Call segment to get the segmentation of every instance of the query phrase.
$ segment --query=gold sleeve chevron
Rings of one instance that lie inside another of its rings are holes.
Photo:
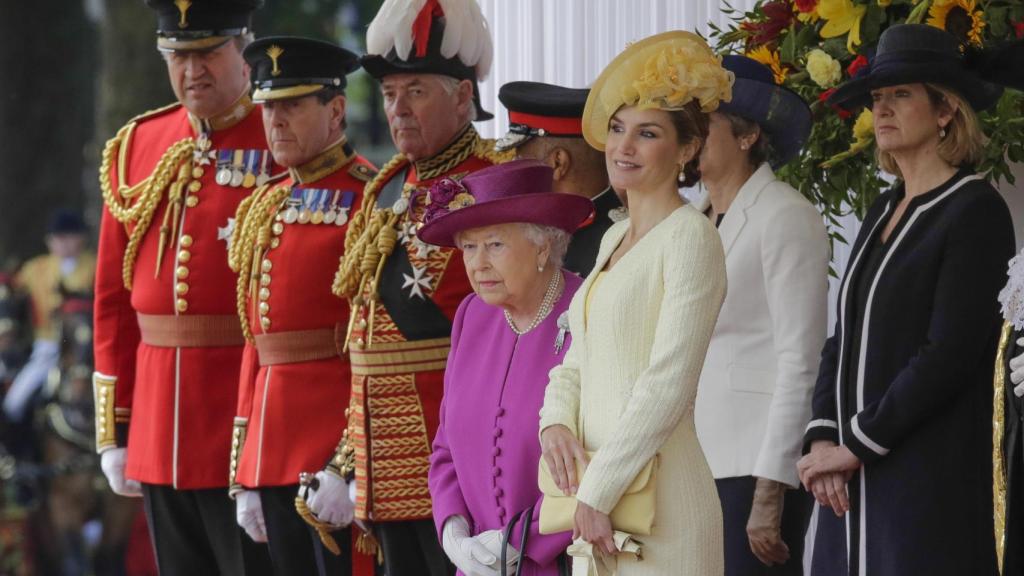
[[[244,446],[247,430],[247,418],[235,417],[233,424],[229,470],[229,494],[232,498],[244,489],[236,480],[239,459]]]
[[[94,403],[95,407],[95,437],[96,449],[98,453],[117,447],[115,425],[118,415],[115,406],[115,390],[116,378],[106,376],[94,372],[93,377]],[[128,414],[124,414],[125,422]]]

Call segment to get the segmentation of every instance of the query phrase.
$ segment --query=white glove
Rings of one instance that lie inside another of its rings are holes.
[[[254,541],[260,543],[266,543],[267,539],[265,522],[260,495],[257,491],[243,490],[235,495],[236,507],[236,520],[238,524],[248,535]]]
[[[126,479],[124,474],[126,457],[126,448],[112,448],[101,453],[101,469],[107,479],[112,491],[118,495],[128,497],[142,497],[141,484],[137,480]]]
[[[494,567],[500,567],[500,561],[502,549],[503,535],[502,530],[495,529],[482,532],[472,538],[481,544],[497,558]],[[506,574],[514,574],[520,557],[520,552],[510,544],[507,548],[506,557]]]
[[[319,520],[340,528],[346,527],[353,521],[355,506],[353,501],[350,497],[350,488],[342,478],[324,471],[320,471],[315,474],[320,486],[316,489],[309,489],[306,499],[309,509]]]
[[[1017,397],[1024,397],[1024,353],[1010,360],[1009,365],[1011,370],[1010,377],[1011,382],[1015,385],[1014,392]],[[1024,346],[1024,338],[1017,339],[1017,345]]]
[[[466,576],[500,576],[497,567],[500,558],[492,553],[486,546],[469,535],[469,528],[467,520],[462,515],[455,515],[448,518],[443,525],[442,534],[442,546],[446,554],[455,566]]]

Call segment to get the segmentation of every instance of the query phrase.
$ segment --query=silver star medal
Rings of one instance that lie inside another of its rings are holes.
[[[409,299],[417,296],[425,300],[426,298],[423,289],[430,290],[430,284],[432,280],[432,276],[426,274],[426,267],[412,266],[413,272],[413,276],[403,273],[404,281],[402,289],[410,288]]]
[[[427,259],[431,252],[437,249],[436,247],[422,240],[417,236],[413,236],[412,240],[412,244],[415,248],[416,254],[420,259]]]
[[[217,232],[217,240],[224,240],[228,249],[230,249],[231,237],[235,228],[236,223],[236,219],[229,217],[225,226],[223,227],[218,227]]]
[[[565,337],[569,330],[568,312],[566,311],[560,314],[557,319],[556,324],[559,330],[558,331],[555,342],[555,355],[559,354],[565,342]]]
[[[202,132],[196,140],[193,156],[193,162],[198,165],[210,165],[210,159],[214,157],[214,152],[210,150],[212,143],[206,133]]]

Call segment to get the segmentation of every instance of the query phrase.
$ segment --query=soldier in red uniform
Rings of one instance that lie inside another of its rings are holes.
[[[268,541],[274,573],[283,576],[319,574],[345,575],[352,574],[350,529],[340,530],[328,544],[341,555],[326,552],[320,537],[295,511],[300,472],[321,469],[330,458],[345,425],[351,374],[347,357],[338,353],[349,318],[348,303],[332,295],[332,281],[343,253],[346,228],[362,201],[362,189],[377,170],[351,147],[345,136],[346,75],[359,68],[358,56],[331,43],[295,37],[265,37],[251,44],[243,53],[257,88],[252,98],[261,104],[267,142],[277,164],[288,169],[287,175],[260,188],[238,208],[229,261],[238,274],[238,308],[246,341],[243,357],[230,470],[232,495],[237,501],[237,521],[255,541]],[[349,506],[339,514],[319,519],[337,529],[351,523],[353,508]],[[330,482],[325,472],[319,472],[318,483]]]
[[[417,237],[430,184],[439,178],[459,178],[504,159],[493,151],[493,141],[480,139],[470,122],[493,117],[481,109],[476,81],[487,74],[492,54],[490,35],[475,0],[386,0],[368,30],[368,55],[362,59],[363,67],[380,82],[392,138],[399,152],[365,188],[362,208],[348,228],[346,249],[335,287],[337,295],[350,299],[353,307],[347,342],[352,368],[352,388],[347,430],[328,469],[355,481],[355,518],[366,528],[370,521],[389,576],[454,574],[434,532],[427,479],[431,441],[436,431],[452,322],[458,304],[472,289],[454,250],[427,245]],[[398,21],[422,7],[409,30]],[[319,489],[345,493],[345,485],[334,484]]]
[[[226,494],[232,419],[237,403],[239,370],[244,340],[236,313],[235,276],[228,266],[227,251],[235,210],[257,183],[269,178],[274,167],[264,139],[261,115],[248,97],[249,75],[241,51],[251,38],[250,19],[261,0],[146,0],[158,15],[157,45],[165,57],[171,83],[179,103],[134,118],[109,141],[103,154],[100,178],[105,206],[99,240],[95,309],[95,363],[96,443],[104,472],[113,490],[121,495],[143,495],[159,572],[171,575],[260,574],[269,565],[266,549],[245,538],[235,522],[235,507]]]

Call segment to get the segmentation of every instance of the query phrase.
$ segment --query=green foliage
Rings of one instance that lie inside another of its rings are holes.
[[[834,229],[838,218],[851,212],[861,217],[888,184],[880,175],[873,144],[854,148],[853,127],[859,111],[847,114],[822,102],[824,89],[813,81],[805,67],[807,54],[814,49],[821,49],[839,62],[843,69],[843,82],[850,78],[848,68],[855,58],[873,51],[882,32],[889,26],[907,22],[928,23],[933,0],[847,0],[851,6],[864,6],[866,11],[858,23],[861,42],[852,54],[847,47],[847,34],[827,39],[820,36],[826,22],[817,16],[817,0],[761,0],[748,12],[743,13],[726,4],[724,11],[731,23],[726,27],[711,27],[710,39],[721,53],[746,53],[761,44],[778,53],[788,73],[784,85],[798,93],[811,104],[813,127],[809,140],[800,156],[776,172],[780,178],[792,185],[819,207],[829,225],[831,239],[846,242]],[[1024,162],[1024,93],[1008,90],[995,108],[979,115],[988,140],[984,159],[976,168],[992,182],[1014,182],[1009,163]],[[1024,34],[1024,3],[1019,0],[978,0],[975,14],[984,20],[983,42],[986,47],[1001,45]],[[756,36],[782,4],[797,14],[810,8],[814,9],[770,37]]]

